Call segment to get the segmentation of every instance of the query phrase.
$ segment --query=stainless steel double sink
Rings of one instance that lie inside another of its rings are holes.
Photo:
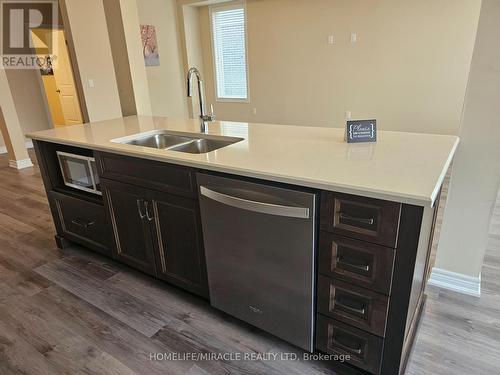
[[[112,140],[114,142],[152,148],[196,154],[207,153],[225,147],[243,140],[242,138],[185,133],[168,131],[158,131],[153,134],[149,133],[143,134],[139,134],[134,138],[128,137]]]

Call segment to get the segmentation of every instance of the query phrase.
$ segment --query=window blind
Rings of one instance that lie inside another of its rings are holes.
[[[247,100],[248,98],[245,29],[245,13],[243,6],[232,6],[225,8],[216,8],[211,11],[214,57],[217,97],[221,99]]]

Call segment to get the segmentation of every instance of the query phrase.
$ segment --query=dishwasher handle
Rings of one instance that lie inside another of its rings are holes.
[[[310,215],[310,209],[305,207],[286,206],[255,201],[232,196],[211,190],[203,186],[200,186],[200,194],[208,198],[223,204],[241,209],[265,214],[288,217],[308,219]]]

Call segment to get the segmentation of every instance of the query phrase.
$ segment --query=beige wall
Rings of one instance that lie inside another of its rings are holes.
[[[64,0],[69,22],[85,98],[88,113],[90,121],[96,121],[120,117],[122,116],[119,96],[107,28],[103,5],[103,0]],[[89,80],[93,78],[95,87],[90,87]]]
[[[140,34],[140,23],[137,4],[136,0],[120,0],[121,16],[123,20],[123,27],[126,43],[126,48],[128,55],[128,59],[130,66],[130,72],[133,85],[133,93],[135,100],[138,115],[152,115],[152,110],[148,80],[143,53],[142,42]]]
[[[459,125],[479,12],[480,0],[271,0],[247,0],[247,16],[250,104],[216,103],[214,97],[212,54],[207,6],[201,10],[201,35],[204,57],[204,69],[207,88],[207,103],[214,103],[218,119],[343,127],[345,111],[351,111],[353,118],[377,118],[381,129],[433,133],[456,134]],[[350,32],[357,32],[358,41],[354,45],[350,43]],[[327,43],[327,35],[334,35],[336,42],[333,46]]]
[[[39,70],[7,70],[6,72],[10,87],[18,114],[22,129],[25,134],[30,132],[48,129],[53,126],[49,122],[49,116],[43,94],[42,88],[43,88]]]
[[[143,56],[137,0],[105,0],[104,6],[114,65],[122,112],[123,116],[136,115],[152,115],[149,85]]]
[[[206,76],[204,70],[203,55],[201,45],[200,14],[199,7],[184,5],[182,8],[183,21],[184,25],[184,33],[187,63],[185,67],[186,73],[190,67],[196,67],[204,78]],[[188,101],[190,117],[195,117],[200,114],[199,103],[199,97],[197,91],[195,90],[192,97]]]
[[[18,70],[11,69],[4,72],[7,79],[8,87],[11,93],[21,128],[22,135],[33,131],[44,130],[51,127],[46,106],[42,94],[41,78],[38,70]],[[0,147],[5,145],[4,139],[0,136]],[[6,95],[5,92],[0,95]]]
[[[18,161],[29,159],[29,157],[25,147],[25,142],[24,135],[21,128],[20,121],[15,104],[14,97],[10,88],[10,83],[7,76],[8,70],[0,69],[0,132],[5,139],[6,146],[9,156],[9,160]]]
[[[447,205],[445,212],[436,261],[436,268],[476,277],[480,274],[487,241],[488,229],[500,182],[500,50],[497,45],[500,38],[500,0],[483,0],[475,48],[472,63],[460,134],[461,140],[454,163]]]
[[[184,118],[188,116],[185,94],[184,72],[183,71],[178,32],[177,11],[175,0],[137,0],[140,23],[154,25],[156,28],[159,51],[160,65],[146,68],[150,93],[152,111],[153,115],[166,116],[177,118]]]
[[[123,116],[128,116],[137,114],[137,112],[133,88],[132,78],[130,72],[130,65],[127,51],[122,16],[121,18],[120,0],[107,0],[103,2],[111,48],[121,107]]]

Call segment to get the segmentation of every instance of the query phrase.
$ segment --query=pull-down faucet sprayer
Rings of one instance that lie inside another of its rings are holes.
[[[198,87],[199,100],[200,112],[200,119],[202,120],[201,129],[202,132],[206,132],[207,128],[206,122],[215,120],[215,116],[213,112],[213,108],[212,107],[210,115],[205,112],[204,91],[203,81],[202,81],[200,72],[195,67],[191,67],[187,74],[187,96],[192,98],[193,92],[193,76],[196,76]]]

